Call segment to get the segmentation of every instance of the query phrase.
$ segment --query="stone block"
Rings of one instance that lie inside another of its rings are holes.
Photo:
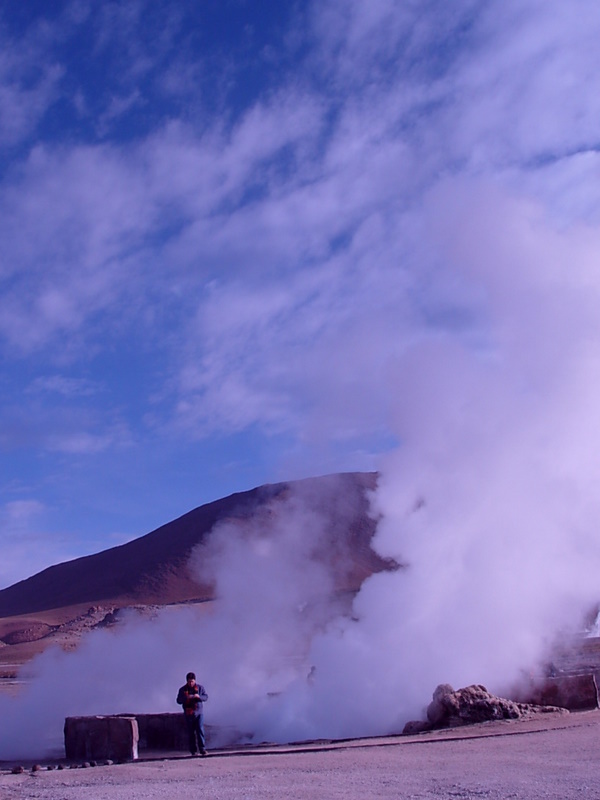
[[[188,752],[188,737],[183,712],[170,713],[138,714],[122,714],[110,716],[80,717],[70,717],[65,720],[65,744],[66,758],[74,760],[130,760],[138,757],[138,753],[143,754],[165,752]],[[225,747],[238,744],[246,738],[236,728],[205,725],[207,746],[213,748]]]
[[[593,709],[599,707],[598,700],[598,690],[594,674],[590,673],[579,675],[568,675],[543,679],[543,683],[533,686],[530,690],[526,702],[547,706],[555,706],[568,709],[572,711]]]
[[[173,713],[136,714],[139,732],[139,751],[188,751],[188,737],[183,712]]]
[[[73,760],[97,760],[102,759],[125,760],[134,760],[138,758],[138,743],[139,737],[137,720],[132,716],[93,716],[91,717],[69,717],[65,719],[64,734],[66,758]]]

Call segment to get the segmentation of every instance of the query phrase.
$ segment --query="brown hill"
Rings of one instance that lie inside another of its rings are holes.
[[[227,521],[243,524],[260,517],[261,531],[270,526],[275,529],[278,509],[285,513],[282,504],[292,496],[302,496],[309,508],[320,512],[325,521],[322,545],[318,555],[333,565],[337,589],[356,591],[367,575],[391,566],[375,554],[370,545],[376,523],[369,517],[367,492],[376,486],[376,473],[349,473],[264,486],[204,505],[131,542],[88,556],[53,566],[0,592],[0,619],[69,607],[97,604],[108,606],[168,604],[212,599],[212,586],[197,583],[188,569],[188,560],[193,549],[204,543],[208,534],[216,523]]]

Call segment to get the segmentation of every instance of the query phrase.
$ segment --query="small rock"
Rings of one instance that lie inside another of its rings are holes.
[[[31,771],[34,772],[40,771],[42,769],[41,765],[37,764],[35,764],[31,767]]]
[[[405,735],[416,734],[432,730],[432,724],[427,721],[418,720],[414,720],[406,723],[401,734]]]
[[[22,765],[16,765],[11,769],[12,774],[20,774],[24,773],[25,769]]]
[[[434,690],[432,701],[427,709],[427,718],[432,727],[439,726],[448,715],[447,704],[447,698],[454,694],[454,688],[449,684],[441,684]]]

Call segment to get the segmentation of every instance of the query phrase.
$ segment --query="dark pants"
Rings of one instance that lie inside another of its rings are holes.
[[[205,751],[205,739],[203,723],[203,713],[197,716],[193,714],[186,714],[185,719],[189,740],[189,748],[192,755],[198,751],[202,753]]]

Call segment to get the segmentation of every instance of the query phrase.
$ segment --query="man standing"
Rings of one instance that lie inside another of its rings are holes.
[[[203,721],[203,702],[209,699],[203,686],[196,682],[196,676],[192,671],[186,675],[186,684],[179,689],[176,702],[182,705],[189,739],[190,755],[195,756],[199,750],[201,756],[206,756],[205,739]]]

